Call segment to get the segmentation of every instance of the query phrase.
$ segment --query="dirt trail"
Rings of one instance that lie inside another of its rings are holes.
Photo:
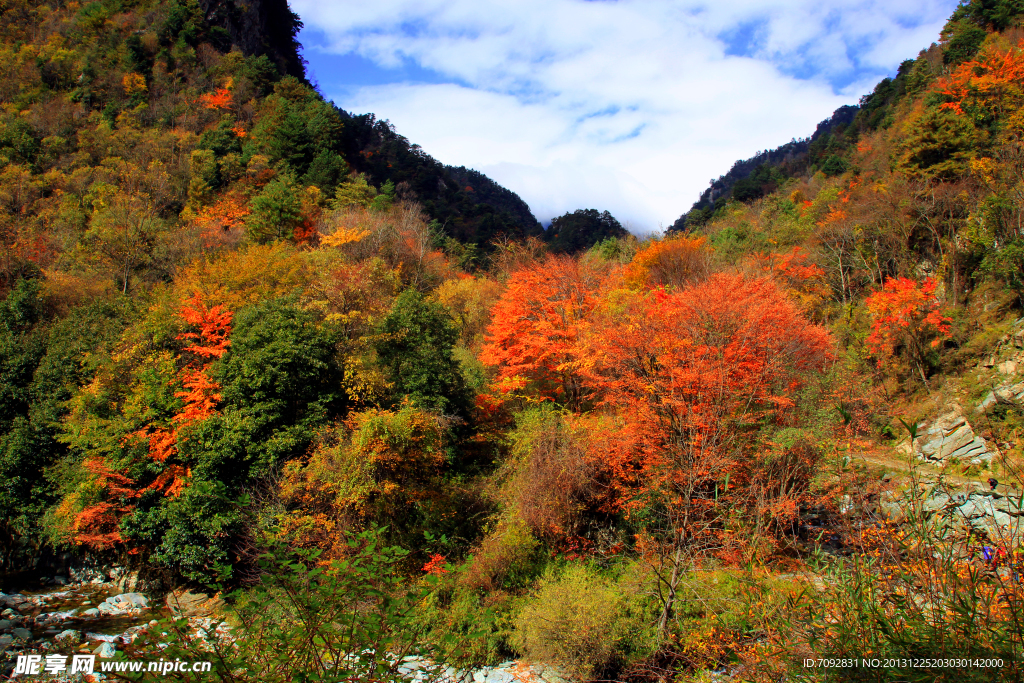
[[[988,488],[987,475],[971,475],[959,474],[947,471],[931,463],[913,460],[908,456],[886,448],[880,447],[868,450],[851,451],[850,456],[853,462],[859,461],[898,473],[904,473],[908,475],[913,472],[919,476],[928,479],[936,479],[942,476],[948,483],[959,486],[970,483],[978,483]],[[998,492],[1007,495],[1020,495],[1021,491],[1019,485],[1013,486],[1000,482],[997,488]]]

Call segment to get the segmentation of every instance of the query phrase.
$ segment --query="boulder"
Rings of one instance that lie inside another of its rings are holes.
[[[146,609],[149,605],[148,598],[141,593],[127,593],[109,597],[97,607],[100,613],[113,616],[125,614],[134,609]]]
[[[134,608],[146,608],[149,606],[148,599],[144,594],[136,592],[131,593],[126,593],[109,598],[108,601],[121,605],[129,605]]]
[[[63,646],[72,645],[76,645],[82,641],[82,633],[73,629],[68,629],[59,633],[54,639],[56,643]]]
[[[973,496],[962,505],[956,508],[956,512],[967,519],[972,519],[986,516],[990,516],[996,512],[991,501],[983,497],[975,497]]]
[[[93,654],[94,654],[102,658],[111,658],[115,656],[116,652],[116,647],[110,642],[103,642],[98,647],[93,650]]]
[[[23,628],[14,628],[12,631],[13,638],[27,642],[32,640],[33,636],[32,632],[30,630]]]
[[[183,589],[179,589],[169,592],[166,598],[166,606],[176,615],[203,617],[212,616],[223,608],[225,604],[218,594],[213,596],[203,593],[194,592]]]
[[[925,426],[913,443],[913,452],[920,459],[944,462],[951,458],[959,460],[976,460],[986,461],[993,457],[982,438],[976,435],[971,425],[962,414],[958,405],[953,408],[929,424]]]
[[[945,508],[951,501],[951,497],[945,492],[938,491],[934,493],[923,502],[922,507],[922,511],[926,513],[936,512]]]
[[[115,579],[115,586],[120,590],[127,592],[136,592],[140,585],[139,574],[137,571],[112,571],[112,578]]]

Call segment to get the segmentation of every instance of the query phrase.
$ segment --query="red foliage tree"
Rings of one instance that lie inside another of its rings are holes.
[[[779,472],[764,472],[779,480],[778,486],[752,486],[752,479],[764,469],[757,460],[759,443],[756,433],[766,425],[787,424],[807,375],[821,369],[830,356],[831,339],[826,329],[806,322],[795,304],[769,279],[718,274],[701,283],[673,293],[658,289],[637,297],[620,315],[605,317],[587,338],[588,381],[601,390],[601,404],[616,417],[592,440],[602,448],[592,456],[616,492],[613,505],[628,512],[643,510],[652,567],[663,584],[662,629],[671,613],[686,554],[696,549],[715,550],[724,557],[738,557],[739,546],[725,522],[730,514],[794,513],[794,466]]]
[[[654,291],[636,299],[620,317],[605,319],[603,327],[589,336],[586,353],[593,359],[587,379],[601,390],[603,405],[613,408],[623,422],[604,460],[620,490],[620,504],[628,508],[653,493],[671,496],[673,505],[691,505],[698,489],[709,493],[731,470],[733,478],[743,475],[737,466],[743,450],[735,447],[742,435],[766,423],[785,422],[807,372],[820,369],[828,357],[831,341],[826,329],[807,323],[796,306],[768,279],[751,279],[740,276],[716,275],[705,282],[677,292]]]
[[[123,474],[113,471],[100,458],[89,458],[82,464],[85,470],[96,477],[96,484],[105,496],[119,500],[116,504],[107,500],[88,506],[76,515],[72,527],[74,541],[97,551],[106,550],[124,541],[118,527],[120,519],[134,509],[134,505],[130,501],[138,497],[140,492],[133,480]]]
[[[178,335],[177,339],[187,342],[185,352],[194,356],[177,372],[184,389],[174,393],[183,403],[181,409],[170,418],[171,426],[149,425],[130,434],[127,440],[140,439],[148,443],[148,454],[151,459],[164,465],[164,469],[151,483],[143,487],[125,475],[114,471],[100,459],[91,459],[85,462],[85,469],[95,475],[103,500],[87,507],[74,518],[73,531],[76,542],[98,549],[109,548],[123,540],[118,530],[119,520],[134,509],[133,500],[146,490],[160,491],[166,496],[177,496],[184,490],[191,472],[186,463],[174,462],[178,452],[178,445],[183,437],[182,430],[216,414],[216,406],[220,399],[219,385],[208,376],[209,365],[229,349],[232,314],[221,306],[206,307],[199,294],[195,294],[180,310],[181,319],[195,328]]]
[[[200,96],[199,101],[206,109],[213,109],[228,110],[232,108],[232,96],[231,91],[225,88],[220,88],[212,93],[205,93]]]
[[[905,351],[912,363],[916,364],[922,379],[927,384],[923,368],[928,346],[934,348],[949,336],[951,319],[942,314],[940,304],[935,295],[937,284],[932,278],[927,278],[920,284],[909,278],[890,278],[883,284],[883,289],[870,295],[865,302],[872,319],[872,330],[866,341],[869,350],[876,358],[880,368],[893,359],[901,349]]]
[[[950,101],[942,104],[941,108],[950,110],[959,115],[989,113],[1000,115],[1017,110],[1024,101],[1024,40],[1016,48],[1006,51],[994,48],[987,50],[977,59],[962,63],[950,74],[939,79],[933,86],[934,90],[948,97]]]
[[[492,310],[492,321],[487,330],[480,358],[486,364],[498,366],[498,388],[504,393],[523,388],[531,381],[543,398],[560,402],[577,409],[589,394],[581,379],[583,361],[578,354],[578,342],[598,301],[598,291],[609,278],[608,267],[586,259],[549,255],[544,259],[516,270],[510,274],[508,286]]]

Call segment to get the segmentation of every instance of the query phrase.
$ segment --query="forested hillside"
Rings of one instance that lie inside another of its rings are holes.
[[[472,169],[445,167],[372,115],[352,115],[329,104],[296,73],[295,18],[283,3],[0,0],[0,559],[4,590],[41,591],[40,577],[94,576],[101,592],[132,584],[127,603],[186,596],[213,606],[205,613],[146,611],[120,641],[99,642],[96,609],[46,612],[24,595],[3,595],[0,647],[5,675],[25,653],[99,652],[101,657],[211,660],[218,680],[409,680],[412,652],[437,681],[514,658],[579,681],[1020,680],[1024,658],[1020,566],[1024,297],[1024,7],[1014,0],[973,0],[958,7],[937,43],[806,139],[737,163],[668,234],[638,240],[605,211],[570,211],[543,230],[519,198]],[[881,661],[864,669],[806,667],[820,659]],[[284,17],[271,35],[258,32],[270,16]]]

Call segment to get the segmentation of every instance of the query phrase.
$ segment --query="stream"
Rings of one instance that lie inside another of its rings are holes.
[[[131,642],[158,620],[170,614],[163,604],[153,604],[145,594],[127,589],[135,587],[136,578],[121,567],[99,569],[75,569],[50,577],[41,577],[35,572],[22,572],[0,576],[0,677],[26,680],[43,679],[44,675],[24,675],[15,671],[18,655],[40,655],[44,663],[47,655],[92,654],[99,658],[111,658],[120,647]],[[90,676],[65,676],[63,680],[100,681],[108,679],[98,671]],[[54,672],[45,678],[61,677]]]

